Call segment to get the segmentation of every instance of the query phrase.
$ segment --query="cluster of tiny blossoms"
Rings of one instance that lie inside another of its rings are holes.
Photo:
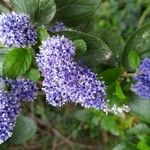
[[[21,47],[30,46],[34,44],[36,39],[36,33],[33,26],[31,25],[30,21],[29,16],[28,16],[24,14],[17,14],[14,12],[10,13],[8,13],[6,14],[2,13],[0,16],[0,42],[7,47]]]
[[[60,22],[56,22],[50,29],[49,31],[52,32],[57,32],[66,30],[68,28],[63,24],[65,23]]]
[[[40,52],[37,56],[37,61],[40,71],[41,71],[44,78],[43,85],[43,89],[46,94],[47,101],[52,105],[55,106],[61,106],[66,103],[64,102],[70,101],[75,103],[79,103],[83,106],[87,108],[92,107],[98,109],[104,109],[106,105],[106,99],[105,87],[104,83],[100,81],[97,77],[95,73],[93,73],[90,69],[82,67],[76,62],[74,62],[73,58],[75,54],[75,48],[72,42],[68,39],[63,36],[52,36],[54,37],[50,38],[43,42],[41,47],[40,48]]]
[[[132,87],[132,91],[136,93],[140,97],[144,99],[149,99],[150,101],[150,58],[145,58],[142,62],[139,68],[135,77],[134,78],[135,83]]]
[[[3,79],[1,76],[0,81],[1,82],[0,85],[1,85],[0,92],[0,144],[7,140],[12,134],[16,121],[21,109],[20,106],[20,101],[23,100],[30,101],[34,99],[36,97],[37,93],[37,88],[35,85],[35,83],[29,80],[21,79],[14,80],[8,79]]]

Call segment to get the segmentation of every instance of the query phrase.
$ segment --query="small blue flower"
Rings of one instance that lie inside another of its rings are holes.
[[[0,144],[7,140],[8,138],[12,136],[13,130],[15,126],[16,122],[16,120],[20,112],[21,108],[20,109],[21,100],[28,101],[33,101],[35,98],[37,94],[37,88],[34,82],[31,81],[26,79],[22,79],[12,80],[7,78],[5,79],[1,77],[0,78],[0,86],[1,84],[0,93]]]
[[[16,121],[17,118],[20,112],[20,103],[16,97],[15,97],[11,94],[5,91],[0,91],[0,144],[7,140],[8,138],[12,136],[12,134]]]
[[[14,12],[10,13],[8,13],[6,14],[2,13],[0,16],[0,42],[7,47],[24,47],[34,45],[36,41],[36,33],[33,27],[30,22],[29,16],[28,16],[24,14],[17,14]]]
[[[150,58],[145,58],[142,62],[139,68],[135,77],[134,78],[135,84],[133,84],[132,89],[132,91],[136,93],[140,97],[144,99],[149,99],[150,101]]]
[[[73,42],[63,36],[52,36],[54,37],[50,38],[43,42],[41,48],[40,47],[40,52],[37,56],[37,61],[40,71],[41,71],[44,78],[43,85],[43,89],[46,94],[47,101],[52,105],[55,106],[59,106],[59,107],[63,105],[68,101],[74,102],[75,103],[79,103],[83,106],[87,108],[93,107],[94,108],[98,109],[102,109],[105,107],[106,103],[106,95],[104,82],[102,82],[97,78],[96,74],[91,71],[90,69],[81,67],[78,63],[74,61],[75,49],[75,45],[74,47]]]
[[[35,83],[35,82],[32,81],[27,79],[18,79],[14,81],[11,85],[11,90],[13,91],[11,91],[13,94],[14,95],[17,97],[18,97],[18,99],[25,101],[32,101],[36,98],[37,94],[37,87]]]
[[[56,22],[50,29],[49,31],[52,32],[57,32],[66,30],[68,28],[63,24],[65,23],[60,22]]]

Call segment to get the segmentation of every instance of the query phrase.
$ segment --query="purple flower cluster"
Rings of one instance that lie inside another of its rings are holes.
[[[66,103],[64,102],[70,101],[75,103],[79,103],[83,106],[87,108],[92,107],[97,109],[101,109],[105,108],[106,102],[106,98],[105,87],[104,83],[99,80],[98,79],[95,73],[94,73],[89,69],[81,67],[77,62],[74,62],[73,58],[75,54],[75,48],[72,42],[68,39],[63,36],[52,36],[54,37],[50,38],[43,42],[41,47],[40,48],[40,52],[37,56],[37,61],[40,71],[41,71],[44,78],[43,84],[44,88],[43,89],[46,94],[47,101],[52,105],[55,106],[61,106]]]
[[[1,84],[0,93],[0,144],[7,140],[12,134],[16,121],[21,109],[20,106],[20,100],[26,100],[28,101],[34,99],[37,94],[37,89],[34,82],[28,80],[22,79],[13,80],[9,79],[3,79],[1,76],[0,81],[0,86]]]
[[[50,29],[49,31],[52,32],[56,32],[63,31],[67,29],[65,25],[63,24],[65,23],[60,22],[56,22]]]
[[[37,88],[34,82],[27,79],[18,79],[13,83],[11,84],[12,92],[17,98],[18,96],[18,99],[25,101],[32,101],[36,98],[37,94]]]
[[[5,91],[0,91],[0,144],[7,140],[10,136],[11,137],[13,129],[15,125],[15,123],[20,111],[20,104],[17,98],[15,98],[15,96]]]
[[[150,58],[145,58],[142,62],[135,77],[134,78],[135,83],[132,87],[132,91],[136,93],[140,97],[144,99],[149,99],[150,101]]]
[[[24,14],[17,14],[14,12],[10,13],[8,13],[6,14],[2,13],[0,16],[0,42],[4,45],[8,47],[23,47],[30,46],[34,44],[36,39],[36,33],[33,27],[30,22],[29,16],[28,16]]]

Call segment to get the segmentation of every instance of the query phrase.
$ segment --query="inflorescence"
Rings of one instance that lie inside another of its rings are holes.
[[[31,25],[29,16],[24,14],[17,14],[14,12],[10,13],[8,13],[6,14],[2,13],[0,16],[0,42],[7,47],[23,47],[30,46],[35,44],[36,37],[36,33],[33,26]]]
[[[37,61],[40,71],[41,71],[44,78],[43,85],[43,89],[46,94],[46,96],[48,103],[54,106],[59,106],[59,107],[66,103],[68,101],[74,102],[75,103],[79,103],[83,106],[87,108],[92,107],[98,109],[105,109],[106,105],[106,99],[105,84],[97,78],[96,74],[91,71],[90,69],[82,67],[76,62],[75,62],[73,58],[75,54],[75,47],[73,44],[73,42],[63,36],[52,36],[54,37],[50,38],[43,42],[41,47],[40,48],[40,52],[37,56]]]
[[[49,31],[52,32],[57,32],[66,30],[68,28],[63,24],[65,23],[60,22],[56,22],[50,29]]]
[[[140,97],[144,99],[149,99],[150,101],[150,58],[145,58],[142,62],[139,68],[135,77],[134,78],[135,83],[132,87],[132,91],[136,93]]]
[[[8,79],[9,78],[3,79],[1,76],[0,80],[1,84],[0,93],[0,144],[7,140],[10,136],[11,137],[16,121],[21,109],[20,104],[21,106],[21,100],[33,101],[32,100],[36,98],[37,92],[37,88],[34,82],[24,79],[18,79],[14,80]]]

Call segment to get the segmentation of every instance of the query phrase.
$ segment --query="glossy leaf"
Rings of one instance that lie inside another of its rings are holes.
[[[11,78],[14,78],[18,76],[22,76],[29,68],[31,64],[32,60],[32,56],[30,50],[30,49],[19,48],[15,48],[13,49],[9,52],[7,53],[9,54],[5,55],[3,62],[3,75]]]
[[[11,0],[12,3],[15,10],[15,11],[20,13],[21,12],[27,14],[31,17],[32,22],[35,24],[48,24],[53,18],[55,14],[56,10],[56,8],[54,0]]]
[[[125,47],[125,50],[123,56],[123,63],[126,68],[130,71],[134,71],[133,70],[130,66],[128,60],[128,56],[130,51],[132,50],[136,50],[137,54],[142,58],[150,56],[150,24],[148,24],[144,26],[137,30],[130,38],[127,43]]]
[[[128,59],[128,61],[131,68],[136,70],[138,67],[140,63],[140,59],[136,51],[132,50],[129,52]]]
[[[125,43],[122,37],[117,33],[112,31],[105,30],[102,30],[92,33],[91,34],[99,38],[105,42],[111,50],[112,52],[112,56],[110,60],[109,61],[109,65],[114,66],[119,66],[117,65],[121,64],[123,52],[124,50]]]
[[[37,30],[38,38],[40,42],[47,39],[49,36],[50,38],[50,36],[46,28],[44,27],[39,27]]]
[[[100,5],[100,1],[98,0],[55,0],[55,1],[57,8],[56,18],[55,19],[63,22],[68,26],[77,26],[81,23],[84,23],[87,19],[91,18],[97,9]]]
[[[26,72],[25,77],[27,78],[34,81],[38,81],[40,78],[40,73],[37,69],[31,68]]]

